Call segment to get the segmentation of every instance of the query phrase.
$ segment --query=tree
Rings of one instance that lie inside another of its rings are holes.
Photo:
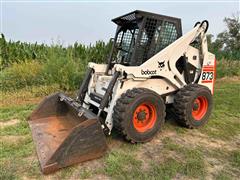
[[[216,39],[213,43],[212,38],[214,36],[210,35],[207,36],[209,45],[209,50],[217,55],[219,59],[220,58],[231,59],[240,60],[240,12],[236,12],[238,13],[232,15],[232,17],[228,18],[224,18],[224,21],[228,29],[218,34]]]
[[[240,13],[239,12],[231,18],[225,18],[224,21],[226,23],[228,30],[224,32],[222,36],[225,41],[225,45],[226,45],[225,49],[230,51],[239,50],[240,48],[240,16],[239,18]]]
[[[2,34],[0,34],[0,69],[1,69],[6,66],[7,63],[9,59],[8,57],[7,48],[7,44],[5,38],[6,37]]]

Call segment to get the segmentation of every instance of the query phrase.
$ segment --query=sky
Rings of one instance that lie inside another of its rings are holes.
[[[215,36],[226,29],[225,25],[223,21],[224,17],[228,17],[240,10],[240,0],[231,1],[229,0],[224,1],[212,0],[208,1],[200,0],[190,2],[181,0],[175,1],[167,0],[159,2],[151,0],[141,2],[131,1],[103,1],[99,2],[95,0],[90,2],[84,1],[48,1],[44,0],[26,1],[22,1],[0,0],[1,21],[0,26],[1,31],[5,36],[7,40],[44,43],[48,44],[59,43],[66,46],[72,44],[76,41],[88,45],[94,43],[98,40],[108,41],[112,37],[114,37],[116,25],[110,20],[114,18],[137,9],[180,18],[182,19],[183,34],[189,31],[197,21],[208,20],[210,24],[208,33],[215,35]]]

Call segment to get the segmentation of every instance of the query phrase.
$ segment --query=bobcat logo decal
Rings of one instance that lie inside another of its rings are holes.
[[[165,59],[163,62],[159,62],[158,60],[158,69],[159,67],[161,71],[165,66]]]

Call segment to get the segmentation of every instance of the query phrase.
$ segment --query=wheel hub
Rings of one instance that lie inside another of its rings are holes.
[[[199,104],[198,103],[194,103],[193,107],[193,111],[195,111],[199,109]]]
[[[140,111],[137,115],[138,120],[141,121],[145,120],[146,118],[146,112],[144,111]]]
[[[206,113],[208,109],[208,102],[206,97],[204,96],[201,96],[197,97],[194,101],[194,102],[192,106],[192,115],[195,120],[199,121],[203,118]]]
[[[156,109],[154,105],[150,103],[142,103],[136,108],[133,114],[133,125],[135,129],[139,132],[145,132],[153,127],[157,119],[157,113]]]

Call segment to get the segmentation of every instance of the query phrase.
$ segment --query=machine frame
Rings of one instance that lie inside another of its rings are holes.
[[[174,92],[190,83],[196,83],[208,87],[213,94],[213,87],[215,76],[215,55],[209,52],[207,46],[206,34],[205,33],[208,27],[208,21],[204,21],[201,23],[197,23],[193,29],[159,52],[139,66],[126,66],[119,64],[115,64],[112,69],[109,70],[108,75],[104,75],[108,64],[101,64],[89,63],[89,68],[94,70],[88,85],[88,90],[85,97],[83,105],[87,110],[90,104],[96,107],[101,108],[102,101],[115,72],[120,72],[111,91],[111,97],[107,101],[106,106],[99,110],[98,114],[100,115],[102,111],[106,112],[107,114],[104,124],[107,126],[109,134],[110,134],[113,127],[113,122],[112,117],[113,109],[117,100],[125,92],[129,89],[136,88],[146,88],[152,90],[158,94],[165,97],[165,104],[171,104],[174,100]],[[185,72],[180,73],[176,66],[177,61],[183,56],[186,64],[191,64],[196,69],[193,81],[187,82],[186,78],[187,76]],[[200,49],[193,47],[192,44],[198,38],[200,38]]]

